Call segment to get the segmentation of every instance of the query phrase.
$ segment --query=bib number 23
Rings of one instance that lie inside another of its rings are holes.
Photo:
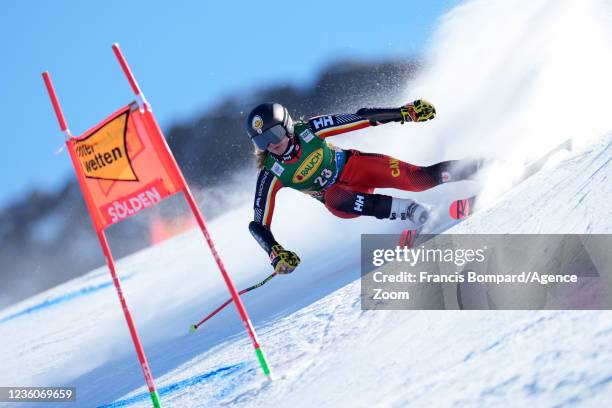
[[[321,187],[325,186],[330,180],[331,176],[332,177],[333,173],[331,170],[327,169],[323,169],[319,176],[316,177],[314,181],[316,185],[317,184]]]

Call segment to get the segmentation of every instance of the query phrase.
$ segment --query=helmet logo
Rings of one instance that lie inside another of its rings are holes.
[[[258,115],[257,115],[253,117],[251,125],[254,130],[259,134],[263,133],[262,132],[263,124],[263,119]]]

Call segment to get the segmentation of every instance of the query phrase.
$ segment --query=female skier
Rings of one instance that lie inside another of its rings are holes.
[[[246,127],[251,140],[254,144],[259,169],[254,204],[254,220],[249,225],[249,230],[269,256],[276,273],[290,273],[299,265],[300,259],[294,252],[284,249],[274,238],[270,229],[276,194],[283,187],[289,187],[307,194],[322,202],[331,213],[341,218],[351,218],[363,215],[384,219],[408,219],[418,227],[428,220],[428,209],[417,201],[373,193],[375,188],[394,188],[409,191],[423,191],[446,182],[466,179],[478,170],[479,161],[447,161],[424,167],[406,163],[382,154],[366,153],[356,150],[345,150],[327,143],[326,138],[343,133],[391,122],[422,122],[435,118],[436,110],[432,104],[421,99],[397,108],[363,108],[354,113],[319,116],[303,121],[293,122],[286,108],[278,103],[264,103],[254,108],[247,118]]]

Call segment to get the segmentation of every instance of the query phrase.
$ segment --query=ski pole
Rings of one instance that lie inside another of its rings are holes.
[[[222,304],[207,316],[197,323],[190,326],[190,331],[193,332],[197,330],[200,326],[211,318],[219,312],[225,307],[232,302],[232,297]],[[262,286],[270,280],[276,275],[276,271],[262,281],[252,286],[242,290],[237,294],[241,295]]]

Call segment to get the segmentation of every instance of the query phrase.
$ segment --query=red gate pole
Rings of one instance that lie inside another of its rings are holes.
[[[70,130],[69,130],[62,110],[49,74],[47,70],[41,74],[43,78],[56,115],[61,131],[65,133],[67,139],[70,139],[72,136]]]
[[[181,181],[186,199],[195,217],[207,243],[226,284],[245,328],[251,339],[256,353],[257,358],[264,373],[271,380],[271,373],[265,356],[257,338],[256,334],[249,317],[236,288],[227,271],[215,246],[202,215],[198,207],[179,167],[170,151],[169,147],[164,137],[161,137],[169,157],[173,164]],[[112,48],[127,78],[134,93],[143,105],[142,107],[149,116],[156,127],[159,134],[163,134],[150,110],[150,106],[146,101],[127,62],[122,54],[118,44],[114,44]]]
[[[114,261],[108,243],[103,230],[95,226],[96,232],[105,256],[106,262],[109,268],[117,294],[119,298],[129,330],[151,398],[154,408],[161,408],[159,396],[141,343],[130,311],[124,296],[118,276],[117,277]],[[48,72],[45,71],[42,75],[44,80],[59,123],[61,130],[68,136],[67,145],[70,141],[71,135],[69,131],[62,111]],[[83,195],[90,212],[93,207],[88,194],[85,194],[85,187],[83,178],[76,170],[80,164],[74,154],[73,149],[68,146],[68,151],[72,162],[75,167],[75,172],[81,188],[83,192]]]
[[[132,338],[141,367],[149,392],[154,408],[161,408],[160,398],[150,370],[149,365],[137,332],[135,324],[123,293],[119,278],[116,273],[114,262],[104,231],[99,231],[97,235],[104,252],[107,264],[110,270],[114,286],[120,301],[129,330],[130,334]]]
[[[212,254],[219,268],[233,300],[233,302],[241,318],[246,330],[251,338],[257,357],[263,372],[271,380],[271,372],[264,353],[259,343],[258,339],[247,312],[237,291],[215,247],[211,236],[207,228],[203,217],[187,185],[185,185],[185,196],[198,223]]]

